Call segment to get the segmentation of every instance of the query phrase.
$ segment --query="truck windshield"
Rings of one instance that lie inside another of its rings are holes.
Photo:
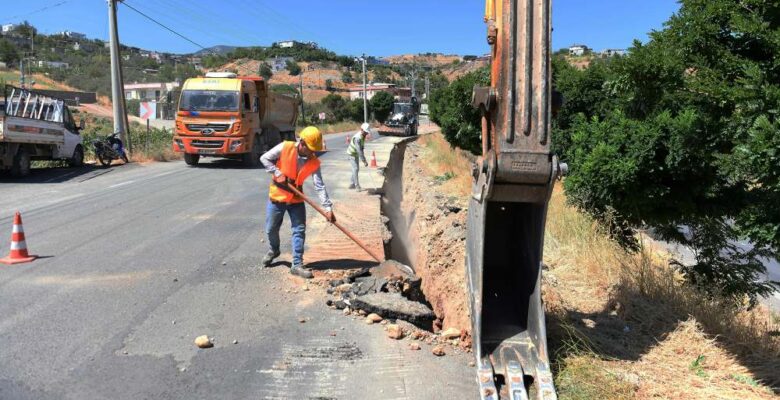
[[[411,104],[405,103],[397,103],[393,105],[393,114],[404,113],[410,113],[411,111]]]
[[[239,101],[239,92],[235,91],[216,91],[194,90],[186,90],[182,92],[179,109],[189,111],[238,111]]]

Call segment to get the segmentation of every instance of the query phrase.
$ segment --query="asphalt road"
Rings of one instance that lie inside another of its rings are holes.
[[[187,168],[183,162],[120,165],[107,169],[90,168],[36,170],[31,177],[19,181],[0,175],[0,249],[7,252],[6,233],[10,234],[13,211],[22,210],[29,249],[42,258],[32,263],[0,268],[0,399],[392,399],[475,398],[474,371],[466,365],[472,356],[465,354],[434,358],[426,345],[421,352],[409,351],[407,342],[388,340],[380,326],[369,326],[324,307],[325,295],[317,290],[301,292],[299,282],[291,278],[285,266],[267,269],[257,268],[265,244],[260,243],[268,178],[262,170],[244,169],[229,161],[207,161],[199,168]],[[193,338],[205,334],[215,338],[214,349],[196,349]],[[343,149],[344,135],[329,136],[328,149]],[[283,248],[289,248],[289,223],[282,230]]]

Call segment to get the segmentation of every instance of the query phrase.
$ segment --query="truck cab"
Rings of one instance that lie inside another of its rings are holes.
[[[71,166],[79,166],[83,164],[84,152],[80,132],[83,128],[83,120],[79,126],[63,100],[32,90],[10,86],[6,86],[0,111],[0,171],[9,170],[16,176],[23,176],[30,174],[31,160],[67,160]]]
[[[294,99],[269,93],[265,81],[260,77],[240,77],[232,73],[209,73],[204,77],[188,79],[183,86],[179,102],[176,120],[176,131],[173,141],[173,151],[184,153],[185,162],[192,166],[197,165],[201,157],[218,157],[240,159],[246,166],[255,167],[259,165],[259,158],[262,153],[282,140],[294,138],[294,121],[297,116],[297,103]]]

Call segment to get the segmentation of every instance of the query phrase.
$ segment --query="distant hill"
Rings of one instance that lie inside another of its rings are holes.
[[[222,45],[217,45],[208,48],[197,51],[193,55],[201,56],[209,54],[225,55],[233,51],[239,47],[234,46]]]

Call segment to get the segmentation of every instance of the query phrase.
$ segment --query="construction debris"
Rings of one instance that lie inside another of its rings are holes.
[[[213,347],[213,344],[210,338],[206,335],[202,335],[197,337],[194,342],[197,347],[202,348],[209,348]]]
[[[442,356],[446,355],[445,349],[444,346],[440,345],[436,345],[432,350],[432,353],[437,356]]]
[[[461,330],[456,328],[448,328],[448,329],[440,333],[442,337],[443,338],[449,340],[453,339],[460,338],[461,334]]]
[[[421,349],[421,346],[416,342],[411,342],[409,346],[411,350],[412,350],[416,351]]]
[[[371,322],[373,323],[377,323],[382,321],[383,319],[381,316],[375,313],[372,313],[367,316],[367,320],[373,321]]]
[[[399,326],[396,324],[388,324],[386,327],[388,337],[394,339],[398,340],[403,338],[404,334],[403,329]]]
[[[421,303],[409,300],[398,293],[391,293],[381,292],[369,294],[355,298],[351,301],[354,306],[372,313],[376,313],[382,315],[386,318],[404,320],[414,324],[421,328],[431,330],[435,316],[432,310],[427,306]]]

